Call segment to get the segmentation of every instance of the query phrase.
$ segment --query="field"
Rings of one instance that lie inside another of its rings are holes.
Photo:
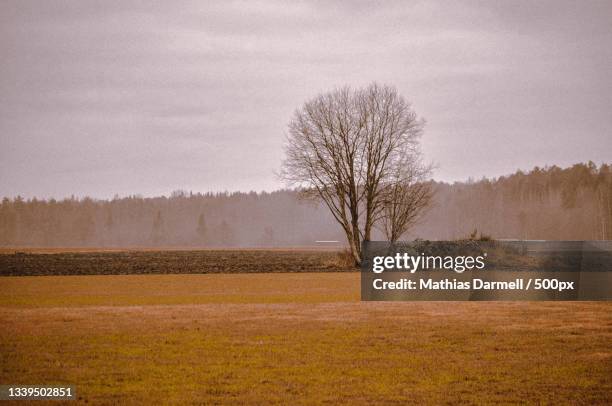
[[[0,276],[15,275],[25,276],[34,275],[90,275],[175,274],[232,273],[309,272],[338,271],[353,271],[351,262],[347,262],[345,255],[333,250],[293,249],[249,249],[239,250],[235,249],[197,250],[141,250],[35,249],[18,250],[12,249],[1,249],[0,254]]]
[[[160,275],[8,276],[0,278],[0,384],[75,384],[80,400],[95,404],[134,403],[209,404],[316,403],[344,404],[535,403],[606,404],[612,403],[612,307],[611,303],[545,302],[468,303],[359,303],[359,274],[355,272],[304,272],[300,273],[267,273]]]

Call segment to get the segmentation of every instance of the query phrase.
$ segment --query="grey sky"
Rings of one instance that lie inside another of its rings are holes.
[[[426,158],[438,164],[434,178],[449,181],[500,175],[549,163],[564,166],[581,161],[612,162],[612,2],[381,2],[240,2],[16,1],[0,2],[0,196],[64,197],[69,195],[103,197],[132,194],[157,195],[180,189],[198,191],[275,189],[282,186],[273,173],[279,169],[286,126],[295,108],[317,93],[345,85],[359,86],[375,81],[396,86],[428,122],[422,142]]]

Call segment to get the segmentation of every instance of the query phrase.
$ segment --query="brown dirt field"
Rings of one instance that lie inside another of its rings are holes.
[[[246,247],[242,248],[232,247],[225,247],[203,248],[190,246],[180,247],[175,246],[161,247],[148,247],[144,246],[126,247],[0,247],[0,254],[11,254],[20,253],[41,254],[66,253],[89,253],[112,252],[123,252],[142,251],[147,252],[170,251],[243,251],[290,251],[294,252],[307,251],[338,251],[344,248],[338,245],[331,245],[319,244],[321,245],[288,247]]]
[[[103,275],[160,274],[251,273],[355,271],[354,261],[348,261],[345,253],[335,250],[283,249],[262,249],[156,250],[121,250],[57,251],[52,249],[48,252],[43,251],[0,253],[0,276]]]

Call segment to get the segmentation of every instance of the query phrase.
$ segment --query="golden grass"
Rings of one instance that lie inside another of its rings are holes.
[[[435,303],[359,303],[359,275],[355,273],[282,274],[19,277],[0,278],[0,382],[23,384],[76,384],[79,397],[92,403],[200,404],[325,403],[338,404],[540,403],[609,404],[612,400],[612,305],[608,303]]]
[[[124,275],[12,277],[0,277],[0,306],[23,307],[68,307],[88,305],[108,306],[197,304],[216,303],[269,303],[290,302],[309,303],[359,300],[359,272],[345,273],[331,272],[327,273],[231,274]]]

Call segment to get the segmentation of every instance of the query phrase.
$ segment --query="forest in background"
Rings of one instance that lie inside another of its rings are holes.
[[[0,206],[0,246],[11,247],[229,247],[283,247],[312,246],[321,240],[345,240],[345,235],[322,204],[300,200],[297,191],[281,190],[274,192],[199,193],[176,191],[169,197],[144,198],[133,196],[109,200],[79,199],[48,200],[15,198],[4,198]],[[562,169],[556,166],[539,168],[493,179],[452,183],[432,182],[435,193],[432,205],[416,226],[405,235],[403,239],[419,238],[437,240],[464,238],[474,232],[500,239],[596,240],[612,238],[612,165],[604,164],[598,167],[590,162]],[[384,239],[378,231],[374,239]]]

